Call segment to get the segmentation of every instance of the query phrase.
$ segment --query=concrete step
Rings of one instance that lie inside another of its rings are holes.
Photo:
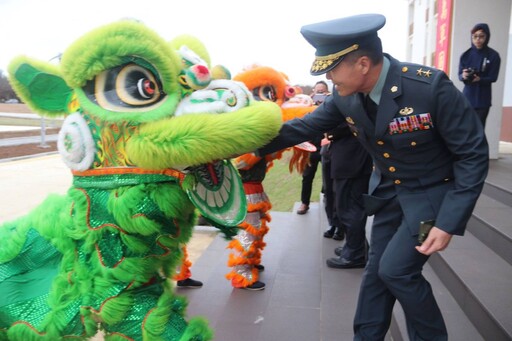
[[[491,182],[490,180],[487,180],[484,186],[482,193],[484,195],[486,195],[498,201],[507,206],[512,207],[512,192],[508,188],[500,186],[498,183]],[[512,179],[510,179],[511,184],[512,183]],[[507,184],[509,187],[510,185],[508,182]]]
[[[485,340],[512,340],[512,334],[512,288],[512,266],[470,232],[466,232],[465,237],[454,237],[447,249],[442,252],[432,255],[429,262],[436,274],[462,309],[465,314]]]
[[[506,261],[512,265],[512,207],[483,193],[479,198],[470,220],[467,226],[467,231],[471,232],[476,237]],[[503,190],[503,193],[510,193]]]
[[[506,154],[495,160],[490,160],[490,166],[488,175],[486,179],[486,183],[483,189],[483,194],[488,195],[499,201],[512,207],[512,154]]]

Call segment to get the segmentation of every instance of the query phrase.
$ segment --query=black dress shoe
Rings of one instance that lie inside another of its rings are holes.
[[[335,255],[337,256],[341,256],[343,250],[343,246],[338,246],[340,247],[336,247],[334,250]]]
[[[204,285],[203,284],[201,281],[195,280],[191,278],[186,278],[188,279],[177,281],[177,287],[184,288],[200,288]]]
[[[364,268],[367,262],[363,259],[358,260],[354,261],[351,261],[341,257],[338,258],[331,258],[326,261],[328,267],[333,268],[345,269],[360,268]]]
[[[344,240],[345,236],[345,234],[343,230],[339,228],[338,228],[334,234],[332,238],[335,240],[339,241]]]
[[[323,236],[326,238],[333,238],[334,234],[335,234],[336,228],[335,226],[331,226],[329,229],[324,232]]]

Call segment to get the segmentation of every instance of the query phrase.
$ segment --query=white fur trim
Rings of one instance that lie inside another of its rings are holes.
[[[175,115],[178,116],[186,114],[201,113],[224,113],[236,111],[242,108],[250,105],[253,100],[252,95],[247,88],[244,83],[230,80],[218,79],[211,82],[205,89],[195,91],[187,97],[182,100],[178,106]]]
[[[70,169],[78,171],[86,171],[93,163],[96,150],[94,140],[86,122],[79,113],[73,113],[66,118],[59,133],[58,142],[58,150],[65,163]]]

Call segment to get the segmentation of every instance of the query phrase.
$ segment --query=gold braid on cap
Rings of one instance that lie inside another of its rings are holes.
[[[343,50],[336,53],[325,56],[317,56],[310,70],[314,72],[323,70],[327,68],[331,65],[332,65],[335,60],[349,53],[358,49],[360,45],[356,44],[355,44]]]

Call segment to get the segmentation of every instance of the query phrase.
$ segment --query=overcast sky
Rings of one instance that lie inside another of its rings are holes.
[[[202,40],[209,50],[213,64],[222,64],[228,67],[233,74],[240,72],[244,66],[256,63],[274,68],[287,74],[292,84],[311,85],[325,76],[310,76],[309,71],[314,55],[314,49],[304,39],[300,33],[301,26],[321,21],[362,13],[380,13],[386,16],[388,23],[378,32],[383,41],[384,50],[399,59],[405,59],[407,32],[407,0],[330,0],[302,2],[287,0],[263,0],[255,1],[233,0],[190,0],[186,1],[170,0],[79,0],[0,0],[0,29],[2,40],[0,44],[0,69],[6,71],[8,63],[16,56],[22,54],[41,60],[49,60],[65,50],[76,39],[96,27],[128,17],[141,20],[167,41],[182,33],[191,34]]]

